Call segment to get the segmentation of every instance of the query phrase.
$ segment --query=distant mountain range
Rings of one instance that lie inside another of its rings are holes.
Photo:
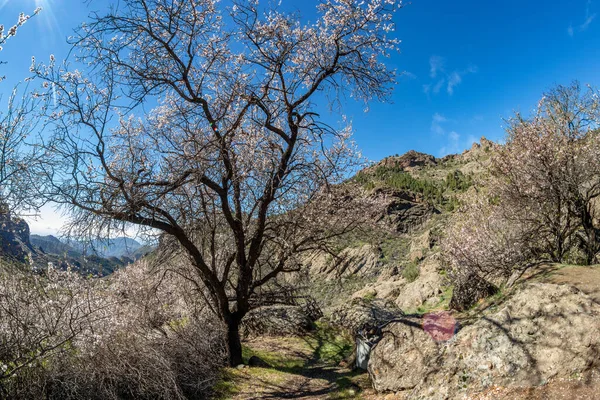
[[[45,236],[30,234],[30,230],[26,221],[9,213],[0,213],[0,270],[3,262],[14,263],[30,267],[34,270],[44,270],[50,264],[61,269],[71,268],[84,275],[105,276],[124,266],[133,262],[153,250],[151,246],[145,246],[133,239],[123,237],[102,241],[97,240],[87,243],[71,240],[63,240],[51,235]]]
[[[134,259],[138,258],[151,250],[150,246],[144,246],[132,238],[121,237],[108,240],[94,240],[88,243],[72,240],[68,240],[62,241],[56,237],[51,235],[44,236],[33,234],[30,237],[31,244],[42,249],[45,253],[60,254],[64,254],[76,256],[85,255],[95,255],[100,257],[109,258],[113,257],[120,258],[124,257]]]
[[[148,247],[141,244],[134,239],[123,237],[118,237],[118,238],[103,240],[94,240],[90,242],[82,242],[71,240],[67,241],[68,245],[73,249],[83,254],[92,254],[106,258],[115,257],[119,258],[124,257],[136,259],[148,252]]]
[[[140,258],[151,251],[152,247],[143,245],[133,239],[123,237],[106,240],[96,240],[86,243],[73,240],[63,240],[51,235],[44,236],[33,234],[28,237],[30,245],[38,255],[38,259],[50,261],[61,265],[67,263],[78,269],[83,273],[91,273],[101,275],[105,275]]]

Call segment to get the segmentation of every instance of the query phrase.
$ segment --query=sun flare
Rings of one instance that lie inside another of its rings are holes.
[[[38,25],[44,29],[44,33],[48,34],[52,33],[53,34],[60,33],[61,31],[55,13],[52,0],[34,0],[35,8],[42,8],[39,14],[36,18]]]

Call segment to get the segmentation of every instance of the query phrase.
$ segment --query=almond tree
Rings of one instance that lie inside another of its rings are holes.
[[[576,259],[579,251],[587,264],[593,263],[600,250],[600,226],[598,222],[598,199],[600,195],[600,135],[598,128],[600,105],[597,92],[589,87],[585,92],[575,83],[570,86],[559,86],[546,94],[531,117],[526,118],[518,114],[508,122],[506,145],[499,147],[492,156],[489,173],[463,199],[464,205],[453,217],[443,244],[444,253],[457,274],[464,272],[472,273],[489,280],[515,278],[531,265],[540,262],[563,262]]]
[[[576,82],[569,86],[558,86],[546,95],[544,113],[552,123],[546,128],[558,136],[562,137],[565,143],[564,158],[568,159],[567,167],[561,175],[566,196],[568,200],[570,215],[577,221],[578,227],[574,238],[585,257],[585,262],[589,265],[595,262],[597,256],[600,251],[600,229],[598,207],[598,199],[600,195],[600,160],[598,156],[600,152],[600,101],[597,90],[590,87],[584,89]]]
[[[319,113],[328,105],[339,105],[339,96],[348,95],[361,101],[388,99],[396,74],[381,60],[397,49],[398,41],[387,36],[393,29],[392,14],[402,6],[399,0],[327,0],[317,5],[318,16],[314,23],[305,22],[300,15],[256,2],[234,2],[230,9],[213,0],[125,0],[105,15],[94,15],[74,40],[77,64],[32,66],[45,82],[43,93],[55,107],[50,115],[56,129],[52,138],[44,142],[49,162],[40,165],[40,175],[48,178],[47,193],[52,200],[71,207],[73,229],[102,235],[131,224],[164,234],[162,242],[184,253],[194,267],[193,282],[210,307],[226,326],[230,365],[242,363],[239,327],[243,317],[269,289],[269,285],[279,274],[299,270],[301,253],[324,247],[331,238],[350,230],[367,211],[356,208],[359,196],[335,185],[355,163],[356,152],[350,140],[350,125],[337,129],[325,123]]]
[[[27,139],[38,129],[40,120],[37,111],[44,105],[40,98],[36,99],[30,96],[25,88],[23,97],[18,94],[19,87],[15,87],[8,100],[6,111],[0,113],[0,213],[7,213],[20,215],[37,210],[42,204],[42,199],[36,196],[34,188],[30,181],[31,175],[31,166],[37,155],[36,149],[27,145]]]
[[[538,238],[539,251],[554,262],[563,262],[575,245],[579,246],[585,254],[586,263],[591,263],[600,249],[597,234],[595,199],[600,195],[600,162],[597,155],[600,148],[600,137],[597,131],[600,114],[598,96],[592,88],[583,91],[577,82],[569,86],[558,86],[544,96],[533,116],[527,119],[518,114],[509,122],[507,144],[498,151],[492,161],[492,173],[495,177],[493,184],[499,191],[500,200],[506,210],[506,218],[512,218],[530,226],[531,231],[535,231]]]
[[[18,87],[15,87],[9,96],[6,111],[0,113],[0,208],[2,213],[18,211],[35,208],[39,205],[27,183],[27,177],[28,167],[31,163],[32,154],[25,151],[25,140],[36,128],[38,119],[33,116],[34,111],[41,103],[27,94],[20,98],[18,94]],[[38,7],[31,16],[23,13],[19,15],[17,23],[7,30],[0,23],[0,52],[8,40],[16,35],[19,27],[26,23],[31,17],[36,15],[42,10]],[[0,81],[4,80],[5,76],[0,76]]]
[[[0,26],[0,52],[3,48],[8,39],[15,36],[19,27],[26,23],[32,16],[24,14],[25,13],[20,13],[17,23],[12,26],[7,31],[2,23]],[[41,10],[41,7],[39,7],[34,10],[33,16],[38,14]],[[0,76],[0,82],[6,78],[4,76]],[[1,65],[4,62],[0,62]]]

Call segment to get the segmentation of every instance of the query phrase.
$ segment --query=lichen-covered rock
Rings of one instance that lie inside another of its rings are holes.
[[[395,307],[393,303],[379,299],[364,299],[356,298],[350,302],[338,307],[334,309],[329,318],[331,323],[347,330],[350,332],[354,332],[366,325],[375,327],[380,326],[403,315],[402,311]]]
[[[430,258],[421,263],[419,277],[414,281],[405,285],[395,300],[396,305],[401,309],[406,312],[414,310],[432,298],[436,297],[442,293],[443,277],[439,274],[440,262],[435,258]]]
[[[275,336],[302,335],[314,329],[314,324],[301,306],[283,305],[273,305],[269,306],[260,307],[249,312],[243,319],[241,332],[243,337],[266,336]]]
[[[422,328],[420,318],[404,318],[400,321],[391,323],[383,331],[383,337],[372,350],[368,368],[374,387],[378,392],[389,391],[404,391],[412,389],[419,385],[423,379],[434,371],[437,366],[436,359],[440,354],[440,347]]]
[[[426,230],[424,233],[414,238],[411,242],[409,252],[407,257],[409,261],[413,262],[417,262],[422,260],[430,249],[432,248],[434,241],[430,230]]]
[[[343,250],[335,257],[322,253],[315,254],[308,258],[305,263],[309,269],[311,276],[316,277],[317,276],[328,280],[342,277],[353,276],[372,277],[379,274],[382,266],[382,256],[381,249],[368,244],[358,247],[349,247]]]
[[[418,398],[431,399],[462,398],[468,393],[480,391],[493,385],[508,387],[525,387],[542,384],[551,379],[566,379],[598,366],[600,350],[600,305],[578,289],[564,285],[537,283],[528,283],[519,288],[498,310],[491,310],[469,325],[459,330],[453,339],[446,342],[437,342],[420,327],[418,321],[411,325],[395,321],[385,328],[383,336],[370,355],[369,368],[374,386],[379,391],[409,394],[418,393]]]

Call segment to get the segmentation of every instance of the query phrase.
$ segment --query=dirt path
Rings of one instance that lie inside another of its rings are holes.
[[[270,364],[272,368],[247,367],[228,370],[229,379],[235,386],[225,398],[236,400],[283,399],[315,400],[320,399],[362,399],[364,392],[361,387],[370,388],[368,375],[364,372],[354,372],[342,361],[352,350],[352,343],[346,338],[331,332],[320,329],[318,331],[305,337],[272,338],[268,337],[259,338],[245,342],[246,356],[256,355]]]

